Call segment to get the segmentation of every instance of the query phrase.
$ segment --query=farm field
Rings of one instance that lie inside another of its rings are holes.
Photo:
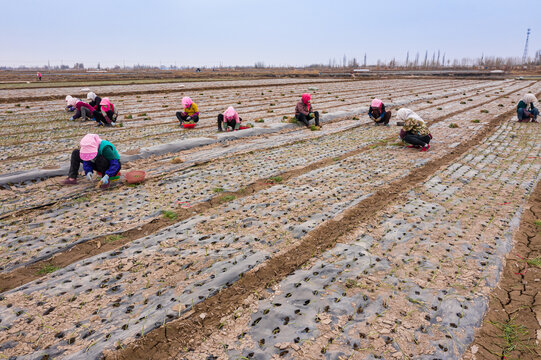
[[[96,127],[94,122],[68,121],[64,98],[68,94],[85,99],[81,86],[0,90],[0,119],[3,129],[0,141],[0,359],[463,359],[539,359],[541,332],[541,249],[538,229],[541,224],[541,129],[538,124],[517,123],[515,105],[527,91],[541,96],[541,82],[530,80],[404,79],[359,81],[303,78],[96,86],[89,89],[111,99],[121,114],[114,128]],[[86,133],[95,133],[114,144],[123,157],[122,171],[145,170],[147,180],[134,186],[119,181],[102,191],[82,177],[75,186],[60,186],[71,152]],[[434,138],[428,153],[406,148],[397,138],[399,132],[394,115],[400,107],[409,107],[425,119]],[[314,132],[292,121],[295,105],[303,92],[311,92],[314,109],[320,112],[323,128]],[[232,105],[253,128],[232,133],[217,133],[216,116]],[[190,96],[199,107],[202,117],[194,130],[180,127],[175,116],[183,96]],[[390,126],[374,126],[366,114],[370,100],[379,97],[393,113]]]

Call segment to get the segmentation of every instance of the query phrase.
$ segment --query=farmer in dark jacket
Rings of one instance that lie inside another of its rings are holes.
[[[121,168],[120,155],[112,143],[102,139],[96,134],[86,134],[80,142],[80,149],[73,150],[71,157],[71,163],[68,178],[62,182],[66,185],[73,185],[77,184],[77,178],[81,161],[82,163],[86,178],[91,181],[93,177],[93,172],[96,171],[101,177],[99,184],[102,188],[107,188],[111,181],[119,179],[120,174],[119,172]]]
[[[369,117],[374,121],[376,126],[381,125],[387,126],[391,117],[391,111],[386,111],[383,102],[379,99],[373,99],[369,108],[368,113]]]
[[[311,103],[311,95],[307,93],[304,93],[295,108],[295,116],[297,120],[303,124],[308,127],[311,119],[315,119],[315,126],[321,127],[319,120],[319,112],[313,110]]]

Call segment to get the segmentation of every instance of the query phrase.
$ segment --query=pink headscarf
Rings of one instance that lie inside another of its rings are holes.
[[[99,146],[102,141],[98,134],[87,134],[81,139],[80,144],[81,149],[80,150],[80,158],[84,161],[89,161],[95,158],[98,152]]]
[[[302,93],[302,102],[306,105],[308,105],[310,101],[311,97],[312,96],[308,93],[304,93],[303,95]]]
[[[184,108],[190,108],[193,102],[191,98],[189,97],[183,97],[181,101],[182,104]]]
[[[108,98],[102,98],[100,104],[102,108],[105,112],[110,111],[114,111],[114,107],[113,105]]]
[[[382,104],[383,104],[381,100],[379,99],[373,99],[371,103],[371,107],[381,108]]]
[[[235,109],[231,106],[229,107],[228,107],[224,113],[224,117],[227,119],[232,119],[236,114],[236,113]]]

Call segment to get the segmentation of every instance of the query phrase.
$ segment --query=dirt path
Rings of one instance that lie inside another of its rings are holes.
[[[514,247],[507,257],[506,262],[500,282],[490,297],[489,310],[484,319],[482,327],[478,330],[474,342],[465,355],[464,360],[513,359],[541,359],[541,349],[539,345],[541,338],[541,203],[541,181],[536,187],[524,210],[519,229],[514,239]]]

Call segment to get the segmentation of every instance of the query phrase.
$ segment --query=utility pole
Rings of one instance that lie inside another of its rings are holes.
[[[531,30],[529,27],[527,30],[527,35],[525,44],[524,51],[522,59],[522,64],[524,64],[525,63],[527,58],[528,46],[529,38]]]
[[[366,62],[367,56],[365,52],[364,57],[363,67],[366,67],[367,62],[366,64]]]

